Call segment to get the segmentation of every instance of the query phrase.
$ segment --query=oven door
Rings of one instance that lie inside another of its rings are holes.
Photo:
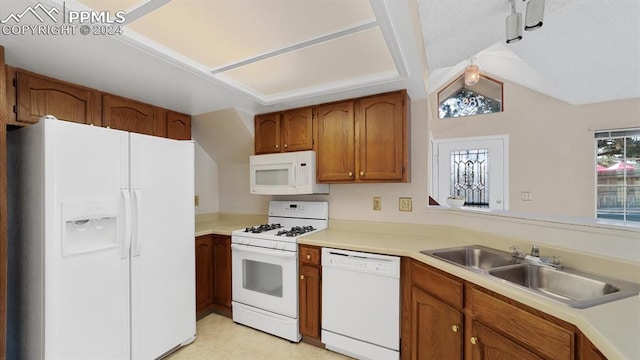
[[[298,318],[297,293],[297,252],[270,249],[246,245],[232,244],[232,296],[234,301],[279,314],[292,318]]]

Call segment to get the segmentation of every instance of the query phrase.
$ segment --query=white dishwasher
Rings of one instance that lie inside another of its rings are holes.
[[[328,349],[360,359],[382,360],[399,359],[400,332],[400,257],[326,248],[322,248],[322,324],[321,339]]]

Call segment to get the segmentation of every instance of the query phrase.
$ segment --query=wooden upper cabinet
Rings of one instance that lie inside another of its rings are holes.
[[[283,112],[282,116],[281,133],[281,151],[298,151],[311,150],[313,146],[313,110],[310,106],[305,108],[294,109]]]
[[[392,182],[406,182],[408,162],[407,129],[406,91],[397,92],[373,96],[360,99],[356,112],[358,168],[358,181]]]
[[[313,107],[307,107],[305,108],[293,109],[282,112],[256,115],[255,120],[255,154],[275,153],[282,152],[312,150],[313,146]]]
[[[103,126],[115,129],[150,135],[154,135],[154,130],[155,108],[151,105],[143,103],[137,101],[108,94],[103,94]]]
[[[405,90],[356,99],[351,101],[322,105],[318,107],[317,177],[320,182],[332,183],[351,182],[408,182],[408,98]]]
[[[26,72],[15,71],[16,119],[17,123],[36,123],[42,115],[52,115],[61,120],[71,121],[85,124],[102,125],[100,114],[101,100],[99,92],[94,90]]]
[[[281,113],[270,113],[268,114],[264,114],[256,115],[254,120],[255,122],[255,154],[275,153],[280,152],[281,124]]]
[[[319,106],[317,111],[318,121],[318,138],[317,167],[318,181],[325,182],[349,182],[355,180],[355,130],[354,101],[347,101]]]
[[[166,136],[169,138],[179,140],[191,140],[191,116],[189,115],[179,113],[172,111],[166,111]]]

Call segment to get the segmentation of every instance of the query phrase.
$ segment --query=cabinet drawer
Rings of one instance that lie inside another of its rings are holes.
[[[544,314],[537,315],[494,297],[473,287],[469,287],[467,291],[468,301],[467,303],[474,319],[490,326],[495,329],[499,329],[507,336],[525,345],[529,348],[549,359],[574,359],[574,332],[541,318]]]
[[[310,265],[315,265],[319,266],[320,264],[321,249],[318,247],[313,247],[301,245],[299,247],[300,263]]]
[[[443,273],[426,265],[420,263],[416,261],[412,261],[410,271],[413,284],[417,286],[455,307],[461,309],[463,305],[463,282],[455,277]]]

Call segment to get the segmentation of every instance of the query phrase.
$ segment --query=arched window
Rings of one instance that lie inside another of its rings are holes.
[[[455,80],[438,93],[439,117],[441,119],[492,113],[503,111],[503,83],[502,83],[480,74],[480,79],[475,85],[469,86],[464,83],[464,75],[462,75]]]

